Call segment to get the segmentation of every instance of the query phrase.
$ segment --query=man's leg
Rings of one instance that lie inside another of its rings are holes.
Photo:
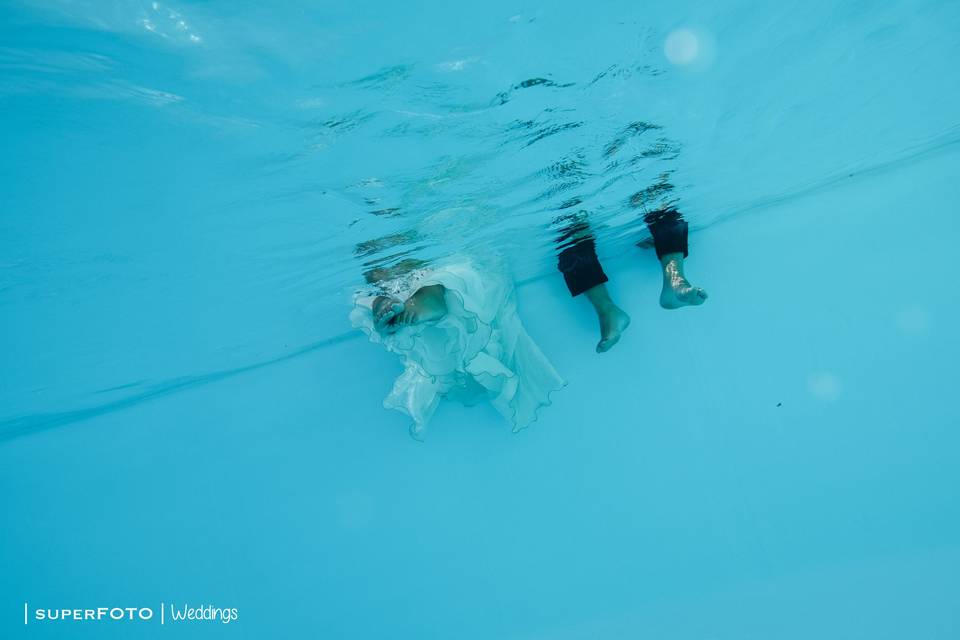
[[[692,286],[686,278],[684,272],[684,260],[688,255],[688,225],[676,209],[669,208],[647,213],[644,218],[652,235],[657,255],[663,269],[663,285],[659,302],[663,308],[674,309],[686,306],[703,304],[708,294],[701,288]]]
[[[563,275],[569,291],[575,297],[583,293],[591,303],[597,315],[600,327],[601,338],[596,347],[598,354],[607,351],[615,345],[630,322],[629,316],[614,303],[605,285],[608,280],[596,254],[595,242],[585,221],[577,220],[563,229],[557,241],[564,247],[559,253],[558,266]]]

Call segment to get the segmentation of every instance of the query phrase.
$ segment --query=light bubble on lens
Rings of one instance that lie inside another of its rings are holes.
[[[908,335],[917,336],[927,333],[929,328],[930,322],[929,313],[922,307],[913,306],[902,309],[897,313],[895,320],[896,324],[900,331]]]
[[[689,29],[682,28],[673,31],[667,37],[664,46],[664,54],[671,63],[675,65],[687,65],[696,61],[700,53],[700,44],[699,39],[695,33]]]
[[[816,399],[826,402],[832,402],[838,399],[842,390],[842,385],[840,379],[834,373],[826,371],[812,373],[808,378],[807,383],[808,390]]]

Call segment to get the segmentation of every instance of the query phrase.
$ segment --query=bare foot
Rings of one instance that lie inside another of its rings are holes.
[[[591,303],[596,312],[600,326],[601,338],[596,347],[597,353],[602,353],[607,351],[615,345],[619,340],[623,331],[627,328],[630,322],[629,316],[613,302],[604,284],[599,284],[585,291],[585,295]]]
[[[665,255],[660,259],[663,267],[663,286],[660,298],[660,305],[666,309],[675,309],[685,306],[693,306],[702,304],[708,297],[704,289],[691,285],[684,274],[683,254],[677,253]]]
[[[596,347],[597,353],[604,353],[613,347],[619,340],[623,331],[630,325],[630,317],[623,310],[612,304],[602,310],[598,310],[598,317],[600,324],[601,338]]]
[[[386,296],[378,296],[374,301],[372,305],[372,310],[375,328],[379,331],[390,331],[397,316],[404,311],[404,304],[398,300],[394,298]]]
[[[442,285],[429,285],[418,290],[404,303],[402,311],[391,322],[396,325],[408,325],[440,319],[447,313],[447,309],[444,297],[445,289]]]

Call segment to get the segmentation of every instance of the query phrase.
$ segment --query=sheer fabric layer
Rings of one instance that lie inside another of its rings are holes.
[[[402,411],[412,418],[411,434],[421,437],[441,398],[446,397],[470,405],[487,398],[516,431],[535,421],[539,408],[550,403],[549,395],[566,384],[526,331],[518,317],[512,283],[499,265],[480,269],[472,260],[462,260],[414,274],[392,290],[401,301],[425,285],[444,285],[447,313],[441,320],[404,327],[391,334],[381,334],[374,328],[371,308],[375,295],[358,294],[351,315],[352,324],[366,333],[372,342],[379,343],[402,359],[404,369],[384,402],[384,407]]]

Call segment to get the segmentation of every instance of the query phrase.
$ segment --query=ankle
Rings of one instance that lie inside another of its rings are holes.
[[[585,296],[594,308],[598,315],[603,315],[617,308],[604,284],[599,284],[584,292]]]
[[[669,265],[677,265],[682,269],[684,262],[684,254],[680,252],[663,254],[659,259],[661,265],[665,268]]]
[[[673,253],[663,255],[660,259],[663,271],[664,280],[681,279],[685,279],[684,268],[684,257],[682,253]]]

